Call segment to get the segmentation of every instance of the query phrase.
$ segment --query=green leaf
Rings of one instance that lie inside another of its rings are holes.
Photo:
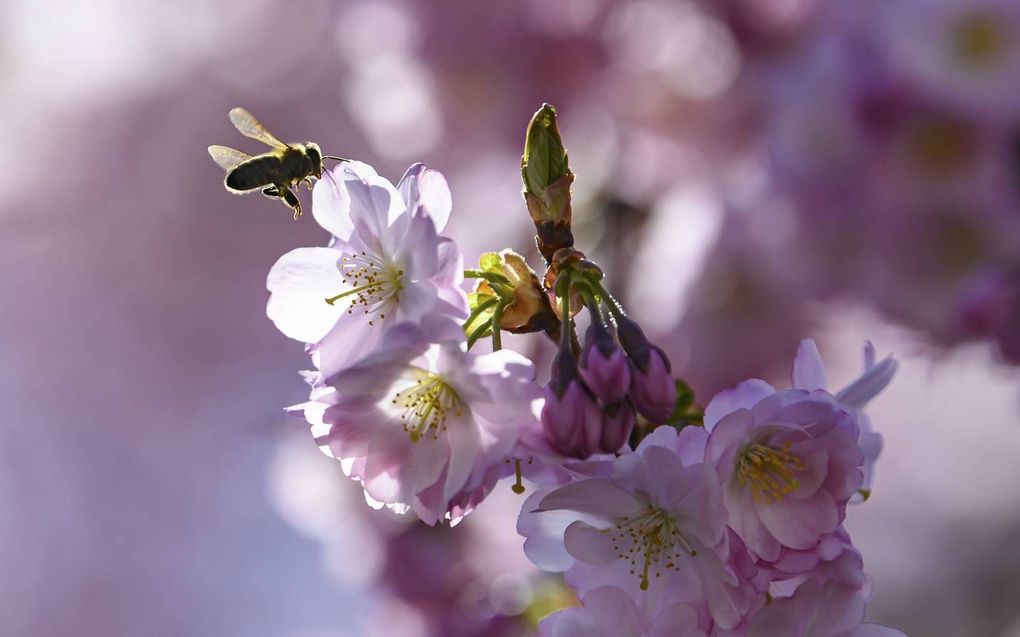
[[[665,422],[679,430],[687,426],[704,426],[704,411],[696,402],[694,392],[683,379],[675,379],[677,396],[673,411]]]

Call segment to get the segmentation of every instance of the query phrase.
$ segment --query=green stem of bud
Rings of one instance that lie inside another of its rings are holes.
[[[573,330],[572,319],[570,315],[570,285],[571,281],[569,272],[565,271],[557,279],[554,286],[556,292],[560,299],[561,313],[561,325],[560,348],[565,351],[571,347],[572,341],[571,335]]]
[[[609,292],[600,281],[594,281],[589,278],[587,282],[598,290],[599,294],[605,303],[610,312],[615,319],[625,318],[626,314],[622,306]]]
[[[483,323],[474,330],[472,331],[467,340],[467,348],[469,349],[481,338],[485,336],[487,331],[493,326],[491,320]]]
[[[495,297],[491,297],[480,303],[471,313],[464,324],[465,328],[473,323],[480,315],[500,302],[500,300]]]
[[[501,329],[500,325],[505,304],[501,302],[496,305],[492,319],[492,347],[493,351],[497,351],[501,349]]]
[[[505,276],[496,272],[474,269],[464,269],[464,278],[480,278],[485,279],[491,283],[500,283],[506,285],[510,285],[511,283],[509,279]]]

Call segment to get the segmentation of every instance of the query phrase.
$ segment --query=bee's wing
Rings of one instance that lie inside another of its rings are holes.
[[[230,171],[242,162],[250,158],[251,155],[229,147],[218,145],[210,145],[208,149],[209,154],[219,166],[225,170]]]
[[[240,107],[234,107],[229,113],[229,118],[238,131],[248,137],[262,142],[274,148],[280,149],[290,147],[280,140],[271,133],[252,115],[246,110]]]

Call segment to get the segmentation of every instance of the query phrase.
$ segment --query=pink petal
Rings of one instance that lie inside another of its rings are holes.
[[[797,549],[808,549],[817,544],[821,535],[833,532],[839,524],[839,513],[835,503],[827,491],[818,491],[813,496],[803,499],[785,498],[778,502],[755,502],[755,509],[760,519],[771,535],[783,545]]]
[[[576,521],[568,526],[564,534],[564,546],[571,556],[581,561],[592,564],[603,565],[611,563],[618,558],[613,548],[612,539],[605,533],[583,521]]]
[[[805,339],[800,343],[794,363],[792,385],[795,388],[809,390],[826,389],[827,383],[825,369],[817,346],[813,339]]]
[[[540,511],[567,510],[594,515],[610,519],[634,515],[642,510],[642,505],[631,495],[605,479],[590,479],[568,484],[558,488],[544,498],[539,505]]]
[[[763,380],[752,379],[739,384],[734,388],[720,392],[713,398],[705,409],[704,424],[707,431],[711,432],[719,421],[727,415],[741,408],[749,409],[765,398],[775,393],[775,389]]]
[[[444,498],[450,499],[464,486],[474,467],[480,451],[479,431],[469,413],[462,417],[451,419],[447,426],[447,438],[449,442],[449,463],[447,479],[443,492]]]

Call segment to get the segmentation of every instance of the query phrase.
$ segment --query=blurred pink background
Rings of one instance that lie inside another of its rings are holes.
[[[231,197],[204,147],[215,142],[256,151],[229,126],[228,108],[243,104],[284,140],[316,140],[326,152],[369,161],[395,181],[411,161],[424,161],[448,175],[456,202],[449,232],[472,258],[492,248],[532,249],[518,180],[524,126],[543,100],[557,105],[575,173],[576,236],[606,270],[706,403],[713,392],[753,374],[784,383],[799,338],[817,337],[836,387],[855,376],[864,338],[901,358],[901,374],[870,411],[886,442],[871,501],[850,511],[848,523],[876,585],[870,615],[918,637],[1020,637],[1020,549],[1020,368],[1007,366],[990,340],[947,337],[943,328],[886,303],[891,276],[881,255],[924,249],[907,235],[890,245],[889,231],[852,216],[826,220],[840,195],[789,189],[786,156],[807,163],[780,112],[836,113],[849,98],[812,91],[810,61],[830,58],[803,51],[819,32],[849,23],[881,38],[888,21],[871,1],[844,12],[811,0],[480,2],[197,0],[169,2],[10,0],[0,6],[0,137],[8,141],[0,165],[8,185],[0,195],[0,571],[0,636],[149,635],[308,637],[433,634],[423,598],[435,614],[446,603],[484,623],[518,615],[541,593],[518,548],[514,522],[519,501],[505,488],[439,543],[465,563],[451,570],[421,565],[435,590],[403,591],[391,563],[403,523],[369,511],[335,464],[318,452],[304,426],[281,409],[304,398],[302,347],[277,333],[265,315],[265,273],[282,252],[328,239],[309,217],[293,224],[283,206],[262,197]],[[1020,121],[1013,95],[988,94],[1001,111],[986,115],[991,143]],[[950,80],[927,73],[933,94],[956,106]],[[859,261],[879,269],[885,288],[863,286]],[[1016,226],[1015,192],[996,202]],[[955,4],[941,0],[916,10],[929,16]],[[1019,21],[1006,34],[1020,51]],[[902,37],[923,43],[930,34],[910,31]],[[894,295],[923,288],[911,278]],[[812,238],[838,227],[838,240]],[[832,148],[854,146],[853,133]]]

